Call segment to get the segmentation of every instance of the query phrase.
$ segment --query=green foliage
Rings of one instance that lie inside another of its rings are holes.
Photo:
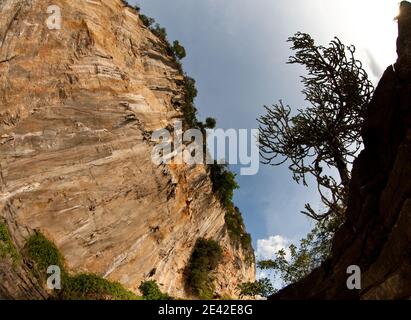
[[[216,119],[209,117],[207,117],[205,123],[205,127],[209,129],[214,129],[216,126]]]
[[[209,166],[210,173],[210,177],[213,187],[213,191],[217,196],[226,210],[225,219],[226,227],[231,239],[236,243],[240,243],[247,256],[248,262],[254,262],[254,255],[252,247],[251,235],[246,232],[243,219],[239,208],[235,207],[233,203],[234,190],[240,188],[235,179],[236,175],[232,172],[231,172],[226,164],[219,164],[215,163]]]
[[[167,39],[167,32],[165,28],[160,26],[157,22],[155,25],[150,27],[150,29],[156,36],[162,40],[167,43],[168,47],[170,47],[170,46]]]
[[[210,176],[215,194],[219,197],[223,206],[227,208],[231,208],[234,194],[234,190],[239,188],[239,186],[235,180],[235,174],[229,170],[227,164],[219,164],[218,165],[216,161],[214,164],[210,165]]]
[[[140,8],[139,5],[133,5],[135,6],[130,5],[128,1],[126,0],[121,0],[124,6],[135,10],[137,13],[140,12]]]
[[[186,272],[186,287],[192,291],[197,296],[201,299],[208,300],[213,298],[215,289],[213,272],[220,262],[222,258],[222,250],[220,246],[216,241],[199,238],[197,241],[189,261]]]
[[[155,22],[156,21],[152,18],[140,13],[139,17],[140,17],[141,20],[145,27],[150,28]]]
[[[146,300],[171,300],[172,298],[167,294],[162,293],[157,284],[156,281],[151,280],[149,281],[145,281],[140,284],[139,289],[142,294],[143,294],[143,298]]]
[[[287,63],[303,65],[309,74],[302,77],[305,99],[309,105],[303,109],[299,109],[294,116],[289,106],[285,106],[282,102],[271,107],[265,107],[267,113],[258,120],[260,124],[260,151],[265,163],[277,166],[287,162],[295,181],[308,187],[308,178],[314,178],[325,211],[317,212],[307,203],[303,213],[316,221],[315,227],[307,237],[301,240],[299,248],[293,245],[289,247],[290,259],[287,259],[284,251],[278,252],[275,260],[259,262],[259,267],[265,269],[274,269],[281,277],[286,285],[300,280],[329,257],[332,239],[335,232],[344,221],[349,189],[350,174],[349,169],[356,157],[361,146],[361,130],[365,114],[374,89],[361,63],[355,57],[355,47],[346,46],[336,37],[328,47],[317,46],[309,34],[298,33],[287,40],[293,44],[291,48],[295,53]],[[337,178],[333,172],[339,173]]]
[[[13,262],[17,262],[20,258],[20,256],[11,238],[7,227],[5,223],[0,222],[0,258],[11,258]]]
[[[251,240],[251,236],[246,231],[244,223],[241,212],[240,212],[239,208],[230,206],[226,211],[225,217],[225,221],[227,229],[231,238],[235,240],[241,244],[242,248],[247,249],[247,250],[252,248]]]
[[[265,270],[274,270],[275,274],[281,278],[285,286],[301,280],[309,274],[316,268],[320,266],[323,261],[328,258],[331,250],[333,236],[337,230],[340,224],[328,219],[317,223],[315,227],[304,239],[300,240],[299,248],[293,244],[288,247],[288,253],[284,250],[277,251],[275,260],[266,260],[258,262],[258,268]]]
[[[25,246],[28,255],[31,259],[35,261],[40,272],[45,275],[48,267],[52,265],[58,265],[62,271],[64,268],[64,264],[62,256],[55,245],[40,233],[34,233],[28,240]]]
[[[65,269],[63,257],[55,245],[40,233],[34,233],[28,240],[25,246],[25,251],[28,257],[33,260],[35,264],[35,268],[34,272],[41,281],[45,281],[47,274],[47,268],[52,265],[56,265],[60,267],[61,271],[61,282],[62,290],[55,290],[55,299],[68,300],[105,300],[109,299],[122,300],[136,300],[140,298],[126,289],[120,284],[116,282],[112,282],[93,274],[81,274],[70,276]]]
[[[197,110],[194,104],[194,101],[197,96],[198,92],[196,88],[195,81],[194,79],[186,75],[184,80],[185,92],[185,99],[183,107],[182,105],[182,110],[186,127],[191,128],[197,128],[198,126],[197,114]]]
[[[244,283],[239,285],[240,295],[240,297],[257,297],[255,296],[267,297],[275,293],[275,288],[274,290],[273,286],[268,278],[265,278],[258,280],[255,282],[250,282]]]
[[[184,47],[182,46],[178,40],[175,40],[173,43],[173,52],[175,56],[176,57],[180,60],[181,60],[186,57],[186,51]]]

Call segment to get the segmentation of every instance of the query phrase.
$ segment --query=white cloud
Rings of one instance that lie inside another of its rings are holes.
[[[276,236],[272,236],[267,239],[261,239],[257,240],[257,247],[256,254],[257,260],[264,260],[275,259],[275,255],[278,251],[282,249],[286,249],[290,245],[290,241],[284,237],[280,235],[274,235]]]
[[[270,237],[266,239],[261,239],[257,240],[257,249],[255,253],[257,261],[275,259],[276,253],[280,250],[285,250],[286,254],[286,259],[290,259],[290,253],[288,247],[292,242],[286,238],[280,235],[270,236]],[[283,282],[276,274],[274,270],[262,270],[257,267],[256,274],[256,279],[270,278],[275,288],[279,289],[283,288],[285,284]]]

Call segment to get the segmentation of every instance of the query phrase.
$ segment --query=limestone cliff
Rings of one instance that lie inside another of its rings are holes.
[[[365,148],[354,163],[346,222],[336,236],[333,243],[332,258],[302,281],[286,288],[271,298],[276,299],[411,299],[411,293],[411,4],[404,1],[401,5],[401,12],[398,18],[399,28],[399,35],[397,43],[398,59],[397,63],[386,70],[380,82],[370,105],[363,130]],[[362,272],[362,290],[348,290],[346,283],[348,276],[346,268],[351,265],[358,265]]]
[[[254,262],[246,258],[250,250],[234,243],[229,237],[225,224],[225,211],[213,193],[210,179],[204,166],[172,165],[155,166],[151,159],[150,132],[167,126],[182,115],[178,102],[184,95],[183,75],[161,40],[144,27],[137,12],[128,7],[120,0],[56,0],[51,3],[44,0],[0,0],[0,216],[5,221],[15,243],[20,249],[33,230],[39,230],[58,246],[65,258],[69,270],[73,272],[92,272],[120,282],[127,288],[137,292],[140,282],[147,279],[157,280],[162,290],[176,297],[185,297],[183,273],[196,240],[200,237],[215,239],[222,245],[225,260],[220,264],[216,279],[218,295],[236,297],[238,283],[255,280]],[[41,298],[47,295],[42,287],[29,277],[24,264],[17,269],[0,262],[0,298]],[[52,4],[62,9],[62,29],[50,31],[45,22],[49,15],[46,9]]]

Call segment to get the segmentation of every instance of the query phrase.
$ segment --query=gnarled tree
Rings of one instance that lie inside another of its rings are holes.
[[[314,179],[325,210],[317,213],[310,204],[306,204],[304,213],[316,221],[315,229],[305,238],[301,240],[299,249],[292,244],[288,250],[291,258],[287,259],[285,250],[277,253],[276,260],[260,261],[258,265],[262,269],[273,269],[288,284],[299,280],[310,272],[329,256],[332,237],[345,218],[350,177],[350,167],[361,147],[361,129],[366,111],[374,89],[360,61],[355,58],[355,46],[346,46],[336,37],[327,47],[317,46],[309,34],[297,33],[288,40],[296,54],[291,56],[288,63],[305,66],[308,75],[301,77],[304,88],[303,93],[308,104],[307,108],[298,109],[295,113],[281,101],[271,107],[265,107],[267,113],[258,119],[260,126],[260,152],[264,163],[276,166],[288,163],[294,180],[307,186]]]
[[[328,210],[322,213],[317,213],[307,203],[305,213],[314,219],[321,220],[332,215],[343,217],[349,185],[350,175],[350,165],[353,161],[361,145],[361,137],[360,133],[366,109],[373,92],[373,86],[361,64],[355,57],[355,46],[346,46],[336,37],[328,47],[317,46],[309,34],[298,33],[287,41],[292,42],[292,50],[296,51],[295,55],[290,57],[288,63],[304,65],[309,75],[301,77],[304,88],[303,93],[309,105],[303,109],[299,109],[295,115],[291,115],[291,108],[281,102],[271,107],[265,107],[267,113],[258,120],[260,124],[260,150],[264,163],[277,166],[289,162],[294,180],[307,186],[307,179],[309,175],[315,178],[322,201]],[[333,168],[339,174],[337,179],[333,173]]]

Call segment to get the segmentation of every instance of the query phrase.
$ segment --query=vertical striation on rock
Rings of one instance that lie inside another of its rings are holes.
[[[365,148],[354,163],[350,188],[349,203],[346,215],[347,221],[335,236],[332,252],[332,258],[303,280],[284,289],[271,299],[411,299],[411,293],[411,79],[411,3],[403,1],[398,19],[399,33],[397,44],[398,62],[386,70],[371,101],[363,130],[363,135]],[[358,265],[362,273],[362,290],[348,290],[346,283],[348,276],[346,268],[351,265]]]
[[[0,175],[0,216],[5,220],[18,248],[22,248],[25,240],[35,230],[40,230],[58,246],[65,258],[69,269],[74,272],[93,272],[120,283],[136,292],[142,280],[157,280],[161,289],[176,297],[187,297],[184,288],[184,271],[194,244],[199,237],[216,239],[223,247],[224,257],[216,276],[217,294],[238,297],[237,284],[253,280],[255,276],[254,262],[246,258],[250,251],[232,243],[226,230],[224,210],[213,193],[211,182],[204,166],[154,165],[151,159],[150,131],[166,127],[182,116],[176,97],[184,95],[183,76],[161,40],[143,26],[137,13],[119,0],[76,1],[62,0],[52,1],[62,9],[62,30],[49,30],[46,25],[48,0],[1,0],[0,5]],[[34,285],[28,289],[1,281],[0,297],[42,298],[45,294]],[[22,269],[18,276],[28,276]],[[3,267],[0,276],[4,280],[5,274]]]

